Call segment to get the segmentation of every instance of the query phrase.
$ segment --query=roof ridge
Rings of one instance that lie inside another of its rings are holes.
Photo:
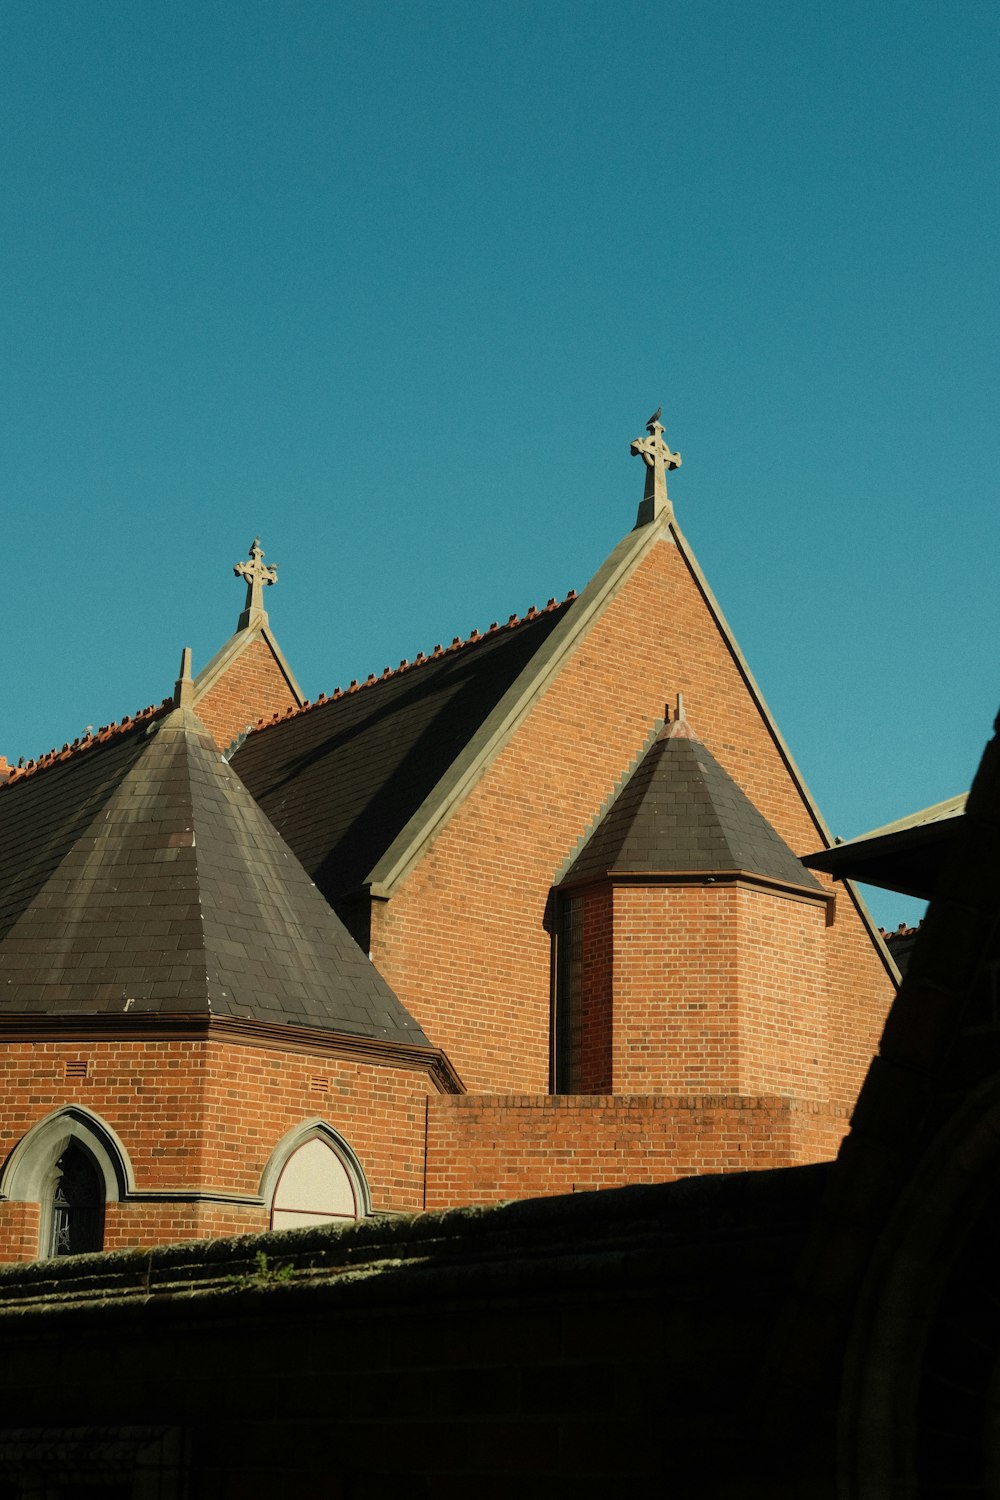
[[[904,922],[900,922],[895,930],[888,930],[881,925],[878,929],[884,941],[890,944],[896,940],[916,935],[923,923],[922,917],[915,926],[909,926]]]
[[[366,689],[371,688],[458,651],[477,645],[503,632],[513,630],[564,607],[578,599],[577,590],[571,589],[563,600],[550,597],[544,608],[539,610],[533,603],[524,615],[511,614],[507,622],[501,625],[495,620],[484,633],[475,628],[466,639],[456,636],[448,647],[437,644],[431,653],[418,652],[413,661],[403,658],[397,668],[386,666],[380,675],[373,672],[362,683],[353,678],[346,690],[339,686],[331,693],[321,693],[315,700],[305,699],[299,707],[290,706],[283,712],[277,711],[268,719],[262,717],[235,738],[227,750],[227,755],[234,753],[250,734],[257,733]]]
[[[26,761],[21,760],[16,766],[3,765],[7,780],[0,780],[0,788],[12,785],[49,768],[75,758],[95,745],[105,743],[135,729],[138,725],[154,721],[174,707],[174,700],[172,695],[163,700],[159,705],[150,705],[132,715],[126,715],[119,721],[100,727],[95,734],[90,729],[71,743],[67,742],[58,750],[54,747],[47,753]]]

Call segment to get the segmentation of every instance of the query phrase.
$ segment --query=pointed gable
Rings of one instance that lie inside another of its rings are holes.
[[[270,627],[267,611],[263,608],[263,590],[277,582],[277,567],[264,565],[259,536],[251,543],[249,560],[235,565],[233,572],[247,584],[246,604],[238,619],[236,632],[200,672],[193,686],[192,704],[222,750],[228,748],[239,735],[258,720],[302,706],[304,697]]]
[[[185,1013],[274,1022],[429,1046],[423,1033],[344,928],[220,753],[194,712],[180,707],[167,716],[20,783],[6,786],[0,795],[0,839],[40,851],[34,860],[11,860],[0,901],[7,923],[0,946],[0,1009],[7,1014]]]
[[[560,882],[564,886],[616,874],[706,874],[738,872],[818,892],[822,888],[754,805],[697,738],[685,719],[679,718],[663,727],[570,863]]]

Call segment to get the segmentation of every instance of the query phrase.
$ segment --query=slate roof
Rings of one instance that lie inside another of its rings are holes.
[[[572,596],[497,629],[390,672],[257,730],[237,749],[231,762],[253,795],[330,902],[357,890],[517,677],[543,645],[576,598]]]
[[[758,810],[694,734],[686,721],[680,718],[660,731],[567,867],[560,881],[563,886],[616,873],[663,874],[744,872],[819,893],[823,889]]]
[[[297,1025],[430,1047],[424,1034],[350,936],[189,709],[178,709],[0,788],[0,1014],[83,1015],[106,1012],[207,1014]]]

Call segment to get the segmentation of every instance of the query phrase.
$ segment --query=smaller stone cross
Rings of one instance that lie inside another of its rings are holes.
[[[660,412],[659,408],[646,424],[648,437],[631,441],[630,449],[632,456],[641,456],[646,467],[646,474],[643,500],[638,512],[637,525],[646,524],[668,509],[670,504],[666,484],[666,472],[681,467],[681,456],[679,452],[672,452],[663,438],[664,427],[659,420]]]
[[[277,583],[277,565],[266,566],[263,562],[264,553],[260,546],[260,539],[256,536],[250,547],[250,561],[234,564],[234,574],[247,582],[247,591],[245,607],[239,619],[237,629],[242,630],[258,623],[267,624],[267,615],[262,602],[263,588]]]

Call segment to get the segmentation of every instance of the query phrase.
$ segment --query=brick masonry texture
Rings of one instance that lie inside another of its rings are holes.
[[[372,902],[371,949],[375,964],[432,1042],[447,1052],[470,1095],[439,1095],[423,1064],[358,1062],[336,1056],[333,1044],[236,1040],[219,1024],[189,1040],[124,1029],[117,1039],[12,1041],[0,1049],[0,1161],[45,1116],[70,1103],[88,1107],[121,1137],[135,1172],[135,1197],[107,1207],[106,1245],[116,1248],[264,1228],[269,1205],[252,1203],[276,1143],[297,1126],[321,1118],[348,1141],[366,1173],[375,1212],[399,1212],[818,1160],[834,1154],[878,1038],[894,987],[848,895],[829,902],[734,880],[713,885],[615,879],[576,888],[582,907],[583,1028],[577,1059],[580,1095],[549,1097],[553,885],[604,801],[679,691],[701,741],[797,856],[816,849],[822,838],[680,550],[662,541],[652,547],[388,900]],[[218,746],[227,746],[246,724],[293,706],[294,699],[269,646],[253,639],[196,707]],[[39,1207],[0,1202],[0,1259],[31,1258],[39,1252]],[[100,753],[128,758],[136,747],[124,736]],[[83,1060],[88,1076],[68,1076],[66,1062]]]
[[[613,923],[600,923],[614,951],[594,975],[610,976],[613,1023],[613,1078],[610,1092],[694,1092],[781,1093],[824,1105],[828,1104],[828,997],[825,904],[754,886],[713,884],[693,886],[615,886]],[[597,902],[597,892],[588,892],[584,903],[586,942],[588,908]],[[831,1101],[844,1108],[852,1101],[843,1098]]]
[[[59,1108],[76,1103],[95,1113],[120,1137],[131,1159],[137,1192],[163,1190],[256,1195],[271,1152],[290,1129],[320,1117],[351,1144],[370,1183],[374,1211],[413,1211],[422,1207],[426,1096],[434,1087],[422,1072],[342,1060],[321,1051],[305,1053],[212,1040],[124,1039],[112,1042],[13,1042],[0,1049],[0,1161],[34,1125]],[[167,1203],[140,1200],[107,1205],[106,1249],[255,1230],[268,1227],[267,1207],[185,1200]],[[0,1260],[32,1259],[38,1254],[38,1205],[0,1202]],[[86,1058],[88,1077],[67,1077],[66,1062]]]
[[[372,953],[380,970],[434,1043],[444,1047],[469,1090],[540,1092],[548,1087],[551,947],[546,922],[549,893],[560,867],[676,692],[683,691],[687,714],[706,746],[797,855],[813,850],[822,839],[680,551],[665,541],[653,547],[393,896],[372,909]],[[838,1108],[853,1101],[878,1038],[894,988],[849,898],[840,893],[832,926],[815,935],[815,916],[795,918],[810,927],[809,981],[819,1008],[826,1007],[826,1094]],[[775,1077],[768,1077],[764,1048],[756,1071],[763,1091],[782,1094],[787,1070],[774,1048]],[[694,921],[676,936],[702,955],[712,935]],[[729,1061],[711,1089],[722,1093],[737,1084]],[[782,991],[794,982],[795,957],[783,955]],[[766,927],[746,917],[758,942]]]
[[[428,1209],[612,1188],[631,1183],[665,1182],[687,1176],[802,1164],[832,1156],[848,1124],[848,1112],[774,1096],[463,1096],[435,1096],[428,1104]]]
[[[220,749],[225,750],[240,733],[261,718],[269,719],[276,713],[282,713],[299,704],[267,643],[259,637],[250,642],[195,705],[198,716],[210,731]]]

